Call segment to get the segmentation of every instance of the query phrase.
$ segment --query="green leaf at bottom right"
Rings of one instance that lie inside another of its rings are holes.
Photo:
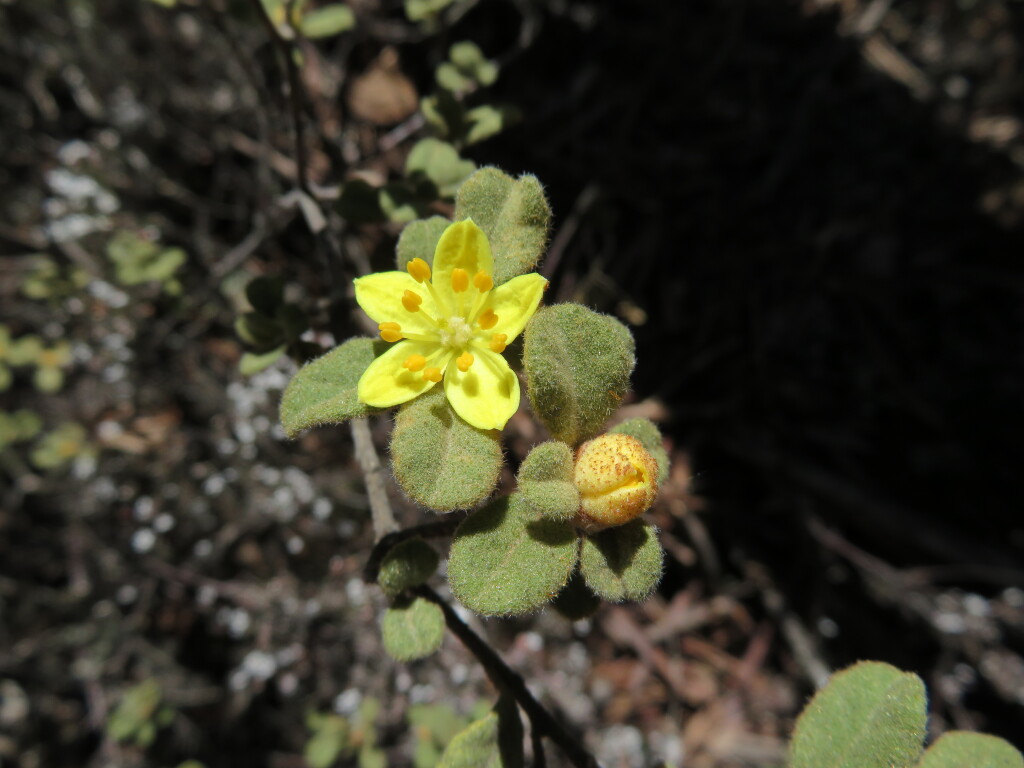
[[[958,731],[943,734],[924,754],[917,768],[1024,768],[1024,756],[1005,740],[989,735]]]
[[[791,743],[789,768],[909,768],[916,765],[921,754],[926,724],[926,700],[923,682],[915,675],[881,662],[861,662],[834,675],[826,686],[815,695],[798,720]]]

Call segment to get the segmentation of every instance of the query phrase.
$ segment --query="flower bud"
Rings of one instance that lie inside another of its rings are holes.
[[[578,449],[574,471],[574,481],[581,495],[581,508],[576,523],[587,532],[594,532],[605,528],[622,525],[638,517],[651,506],[656,496],[658,467],[656,461],[636,438],[623,434],[607,433],[585,443]]]

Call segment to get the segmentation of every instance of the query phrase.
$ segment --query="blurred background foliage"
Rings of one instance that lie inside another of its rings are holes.
[[[345,430],[320,430],[288,443],[277,423],[277,400],[296,363],[361,330],[348,313],[351,276],[391,266],[401,223],[426,214],[448,215],[458,182],[483,164],[538,175],[557,216],[543,273],[553,280],[547,300],[576,299],[631,324],[638,343],[634,394],[621,416],[654,418],[670,438],[673,471],[651,516],[668,554],[666,576],[653,599],[571,624],[554,613],[482,624],[489,639],[607,766],[680,765],[696,768],[779,765],[795,712],[827,671],[866,657],[886,660],[927,680],[935,734],[952,727],[984,729],[1022,745],[1024,590],[1019,437],[1024,427],[1021,270],[1024,181],[1022,4],[1013,1],[719,0],[612,4],[574,0],[355,0],[285,4],[239,0],[0,0],[0,678],[0,762],[18,765],[434,765],[447,740],[493,697],[481,671],[458,644],[446,640],[438,657],[405,666],[386,659],[375,627],[387,601],[359,575],[372,540],[366,494]],[[527,418],[512,420],[506,439],[512,468],[542,436]],[[391,495],[402,524],[423,522],[422,512],[396,492]],[[373,424],[383,446],[388,422]]]

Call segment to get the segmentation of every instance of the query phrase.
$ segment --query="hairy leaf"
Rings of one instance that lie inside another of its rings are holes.
[[[611,602],[644,600],[659,582],[662,573],[663,553],[654,527],[638,519],[624,525],[607,529],[584,539],[581,550],[580,563],[581,573],[588,587],[601,597]]]
[[[399,661],[410,661],[428,656],[436,651],[440,646],[444,636],[445,625],[443,613],[435,603],[420,597],[406,600],[398,600],[386,612],[382,622],[383,643],[386,651],[391,657]]]
[[[570,524],[539,517],[532,513],[520,494],[495,501],[468,517],[457,529],[450,552],[448,570],[450,586],[454,594],[465,606],[482,615],[518,615],[536,609],[553,598],[567,582],[577,558],[578,538]]]
[[[449,511],[474,507],[486,498],[496,486],[502,462],[499,431],[481,430],[468,424],[455,413],[448,402],[442,388],[438,386],[402,407],[397,416],[390,449],[394,474],[404,491],[419,503],[434,510]]]
[[[532,175],[523,175],[517,180],[494,167],[486,167],[478,170],[462,184],[456,197],[455,221],[470,218],[487,234],[495,264],[493,282],[500,284],[518,275],[532,271],[544,253],[551,216],[551,211],[539,181]]]
[[[280,411],[281,422],[288,437],[295,437],[304,429],[320,425],[342,423],[349,419],[365,416],[378,410],[359,402],[357,395],[358,380],[377,354],[385,348],[381,343],[369,338],[355,338],[347,341],[340,346],[302,367],[289,383],[283,395]]]
[[[567,303],[541,308],[527,326],[524,339],[523,363],[527,378],[529,399],[534,410],[555,438],[573,447],[596,434],[619,404],[629,387],[629,377],[635,363],[633,338],[628,329],[614,318],[597,313],[581,305]]]
[[[790,747],[790,768],[905,768],[915,764],[921,753],[926,724],[926,700],[923,682],[915,674],[903,672],[890,665],[878,662],[861,662],[834,675],[828,684],[817,693],[799,717]]]

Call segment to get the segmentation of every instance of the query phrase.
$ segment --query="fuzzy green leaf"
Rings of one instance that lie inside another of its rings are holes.
[[[441,216],[434,216],[427,219],[412,221],[403,228],[396,247],[396,266],[398,270],[405,271],[408,263],[418,257],[431,266],[438,241],[444,231],[452,222]]]
[[[436,768],[521,768],[524,764],[522,723],[516,704],[511,698],[503,696],[491,712],[456,735],[445,750]]]
[[[575,621],[587,618],[595,613],[600,606],[601,601],[587,586],[581,574],[577,568],[567,584],[551,603],[552,607],[560,614],[571,621]]]
[[[39,391],[52,394],[60,390],[64,382],[64,375],[60,368],[54,367],[38,367],[33,376],[33,381],[34,385]]]
[[[425,199],[418,194],[417,187],[405,179],[388,183],[378,190],[378,199],[380,208],[388,220],[400,223],[407,223],[427,214],[430,199]]]
[[[420,104],[421,110],[427,123],[432,126],[440,137],[452,140],[460,138],[464,132],[465,125],[466,107],[448,91],[442,90],[435,94],[422,98]]]
[[[459,732],[467,726],[467,719],[458,714],[450,705],[443,703],[411,705],[407,713],[407,718],[416,741],[414,749],[413,760],[415,768],[436,768],[443,750]]]
[[[438,15],[443,9],[452,4],[453,0],[405,0],[405,10],[407,18],[411,21],[424,21],[429,20]]]
[[[471,508],[483,501],[493,490],[497,482],[502,460],[499,431],[493,430],[480,430],[468,424],[453,411],[446,398],[443,388],[439,386],[402,407],[397,416],[390,449],[394,474],[402,488],[417,502],[429,508],[440,511]]]
[[[1024,756],[1008,742],[1000,738],[989,735],[959,731],[953,731],[943,735],[925,752],[917,768],[1024,768]]]
[[[662,572],[663,554],[655,528],[638,519],[621,526],[610,528],[585,538],[581,549],[580,570],[588,586],[599,596],[611,602],[644,600],[659,582]]]
[[[790,768],[906,768],[916,763],[921,753],[926,723],[926,700],[923,682],[917,676],[880,662],[861,662],[834,675],[828,684],[816,694],[798,719],[790,747]]]
[[[624,421],[613,428],[609,432],[629,435],[638,439],[651,456],[656,460],[658,467],[658,475],[657,480],[659,487],[668,479],[670,464],[668,454],[664,447],[662,436],[656,425],[648,419],[642,418],[635,418]]]
[[[568,303],[541,308],[526,327],[523,360],[531,406],[554,437],[574,446],[595,435],[619,404],[629,387],[629,377],[635,363],[633,338],[628,329],[614,318],[599,314],[581,305]]]
[[[407,600],[398,600],[386,612],[382,622],[383,645],[386,651],[391,657],[399,661],[410,661],[425,657],[435,652],[440,646],[444,636],[445,624],[442,611],[435,603],[420,597]]]
[[[437,66],[435,73],[435,78],[438,85],[442,88],[451,92],[460,93],[469,90],[474,84],[474,79],[463,72],[455,65],[450,62],[443,62]]]
[[[494,282],[499,285],[518,275],[532,271],[544,253],[551,216],[551,211],[539,181],[533,175],[523,175],[517,180],[496,168],[488,167],[478,170],[463,183],[457,194],[454,221],[470,218],[487,234],[494,259]]]
[[[247,312],[235,319],[235,331],[240,338],[247,343],[260,348],[265,348],[279,345],[284,339],[283,329],[274,319],[259,312]]]
[[[465,121],[467,125],[465,136],[465,144],[472,144],[482,141],[495,135],[521,120],[520,112],[515,107],[482,105],[468,111],[465,115]]]
[[[330,768],[337,760],[349,744],[349,723],[343,718],[336,715],[324,715],[317,718],[315,732],[307,742],[304,749],[304,759],[311,768]]]
[[[29,457],[31,463],[38,468],[46,470],[58,468],[79,456],[90,451],[90,447],[87,442],[87,434],[85,429],[82,425],[72,422],[68,422],[61,425],[51,432],[42,436],[30,452]]]
[[[517,480],[518,490],[527,504],[539,515],[556,519],[570,519],[579,511],[581,497],[573,480],[574,461],[572,451],[568,445],[557,440],[536,445],[521,465]]]
[[[574,529],[566,523],[538,517],[530,511],[520,494],[498,500],[468,517],[457,529],[449,557],[448,574],[452,592],[465,606],[482,615],[518,615],[534,610],[553,598],[567,582],[577,559],[578,539]]]
[[[337,4],[319,8],[303,14],[300,26],[302,34],[309,38],[319,38],[333,36],[352,29],[356,22],[355,16],[351,9],[344,5]]]
[[[359,402],[357,395],[358,380],[380,350],[386,348],[383,343],[367,338],[355,338],[347,341],[340,346],[302,367],[290,381],[283,395],[280,410],[281,423],[289,437],[295,437],[305,429],[326,424],[342,423],[350,419],[365,416],[378,410]]]
[[[421,538],[415,537],[401,542],[388,551],[382,561],[378,577],[378,583],[384,592],[390,596],[395,596],[406,589],[424,583],[437,569],[439,558],[435,550]]]
[[[246,376],[253,375],[265,369],[277,361],[286,352],[286,346],[282,345],[264,353],[257,353],[247,352],[243,353],[239,363],[239,369],[242,374]]]
[[[412,149],[407,157],[405,169],[406,176],[412,179],[421,178],[428,179],[434,186],[441,197],[451,198],[461,183],[472,174],[476,166],[472,161],[463,159],[452,145],[435,138],[426,138],[419,141]]]

